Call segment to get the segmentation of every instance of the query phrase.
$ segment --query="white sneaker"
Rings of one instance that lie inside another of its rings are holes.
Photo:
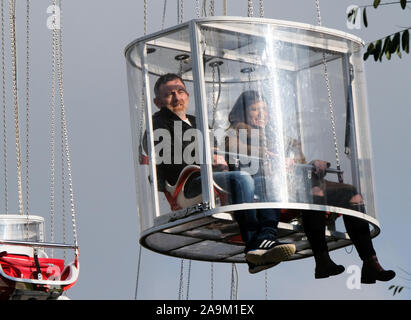
[[[246,260],[251,263],[259,266],[262,265],[266,265],[280,262],[286,260],[290,257],[295,253],[296,249],[295,245],[293,244],[282,243],[277,241],[264,239],[257,248],[249,250],[246,254]]]

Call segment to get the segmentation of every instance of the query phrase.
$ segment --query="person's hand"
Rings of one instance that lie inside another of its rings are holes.
[[[330,163],[326,161],[322,160],[315,160],[311,162],[314,166],[314,174],[316,174],[319,178],[323,178],[326,174],[326,170],[329,166],[330,168]]]
[[[227,171],[228,169],[228,165],[225,159],[222,155],[214,154],[213,157],[213,165],[212,163],[213,168],[217,171]]]

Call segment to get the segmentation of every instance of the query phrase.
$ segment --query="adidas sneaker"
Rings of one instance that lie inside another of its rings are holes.
[[[261,241],[259,245],[255,248],[250,250],[246,253],[246,260],[251,263],[257,265],[264,265],[272,263],[278,263],[282,261],[286,260],[294,254],[296,250],[295,244],[282,243],[274,240],[264,239],[266,240]]]

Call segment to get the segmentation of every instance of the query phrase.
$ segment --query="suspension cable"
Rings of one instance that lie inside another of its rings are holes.
[[[16,142],[16,151],[17,173],[18,200],[19,209],[19,213],[22,215],[24,211],[23,206],[22,180],[21,165],[21,156],[20,133],[19,124],[18,101],[17,74],[17,60],[16,45],[15,22],[15,0],[9,0],[10,10],[10,20],[11,42],[12,71],[13,83],[14,109],[15,130]]]
[[[264,0],[259,0],[259,14],[262,19],[264,16]]]
[[[190,281],[191,275],[191,267],[192,261],[190,258],[189,262],[188,271],[187,279],[186,296],[186,300],[190,299],[189,298]]]
[[[230,296],[230,300],[237,300],[238,298],[238,271],[235,263],[232,263],[231,278]]]
[[[179,287],[178,296],[178,300],[182,300],[183,296],[183,291],[184,273],[184,259],[181,259],[180,262],[180,272]]]
[[[253,2],[252,0],[248,0],[248,17],[252,17],[254,16],[253,7]]]
[[[334,106],[332,98],[330,83],[327,62],[324,50],[322,56],[322,61],[324,69],[324,75],[328,96],[328,100],[330,115],[331,126],[333,137],[334,148],[336,160],[336,166],[338,170],[341,170],[339,153],[338,140],[336,132],[336,127],[334,111]],[[317,21],[319,26],[322,26],[322,22],[320,6],[319,0],[315,0],[316,9],[317,13]],[[344,178],[340,172],[338,175],[339,182],[342,183]]]
[[[3,107],[2,111],[3,121],[3,151],[4,173],[4,195],[5,213],[8,214],[8,181],[7,158],[7,135],[6,112],[6,80],[5,65],[5,35],[4,16],[5,18],[4,9],[4,0],[1,0],[1,40],[2,54],[1,58],[2,62],[2,99]]]
[[[211,268],[210,281],[211,299],[212,300],[214,300],[214,264],[212,261],[210,264]]]
[[[26,0],[26,170],[25,174],[26,182],[26,214],[29,215],[29,200],[30,182],[29,173],[30,151],[29,135],[30,129],[29,125],[30,111],[30,52],[30,0]]]
[[[141,253],[142,249],[140,244],[139,249],[138,259],[137,270],[136,283],[135,290],[135,294],[134,299],[137,300],[138,291],[139,283],[140,266],[141,262]]]
[[[77,247],[78,244],[78,239],[76,227],[76,219],[74,201],[74,197],[73,182],[71,166],[71,161],[69,145],[68,136],[68,131],[65,111],[64,94],[63,79],[63,75],[62,36],[63,32],[62,25],[60,25],[59,34],[60,35],[58,44],[59,46],[57,64],[60,99],[62,128],[63,132],[62,133],[64,141],[64,148],[66,160],[68,178],[70,203],[72,223],[73,232],[73,236],[74,242]],[[61,14],[61,0],[60,1],[60,16]]]
[[[51,126],[50,149],[50,213],[50,238],[53,243],[54,241],[54,220],[55,198],[55,118],[56,90],[55,86],[56,78],[56,61],[57,47],[56,16],[56,4],[55,0],[53,0],[54,11],[53,12],[53,18],[52,41],[52,52],[51,75]],[[51,249],[51,256],[53,257],[54,253],[54,249]]]
[[[167,0],[164,0],[163,12],[162,21],[161,30],[163,30],[165,25],[166,10],[167,6]]]

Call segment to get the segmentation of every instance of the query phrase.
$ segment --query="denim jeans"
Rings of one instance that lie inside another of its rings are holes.
[[[271,209],[250,209],[252,208],[234,212],[233,216],[239,226],[242,238],[246,246],[245,251],[255,248],[259,242],[265,239],[275,240],[277,235],[277,227],[279,219],[279,210]],[[231,202],[234,204],[248,203],[250,204],[254,203],[255,186],[254,181],[249,173],[242,171],[224,171],[222,172],[213,172],[213,179],[223,189],[230,193],[231,197]],[[197,195],[201,192],[201,177],[199,176],[188,181],[185,188],[187,190],[184,194],[188,197],[193,197]]]

